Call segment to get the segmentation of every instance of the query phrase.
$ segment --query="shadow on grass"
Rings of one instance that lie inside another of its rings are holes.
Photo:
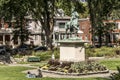
[[[109,80],[111,79],[105,78],[95,78],[95,80]]]

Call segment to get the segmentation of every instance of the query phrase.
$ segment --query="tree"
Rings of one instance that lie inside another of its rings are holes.
[[[6,1],[1,0],[1,2],[3,2],[2,6],[2,10],[3,12],[1,13],[5,13],[6,10],[6,14],[3,15],[5,16],[11,20],[13,16],[15,17],[17,21],[15,21],[19,23],[16,23],[21,25],[19,26],[23,26],[24,20],[24,16],[25,16],[27,12],[31,14],[32,14],[33,18],[34,18],[40,21],[42,26],[43,31],[44,30],[47,42],[46,40],[47,47],[48,46],[51,50],[52,48],[52,37],[54,25],[54,21],[55,13],[56,13],[58,8],[63,8],[63,9],[67,15],[70,15],[71,13],[71,8],[75,6],[76,10],[79,12],[83,12],[84,10],[83,4],[81,3],[77,0],[23,0],[25,1],[21,0],[4,0]],[[21,27],[20,29],[21,31],[19,32],[22,32],[23,27]],[[78,9],[82,8],[81,9],[81,10]]]
[[[118,8],[118,5],[115,4],[118,4],[119,1],[117,0],[88,0],[88,4],[89,10],[90,18],[92,29],[91,28],[92,36],[92,41],[94,45],[94,37],[96,34],[99,38],[99,44],[101,47],[102,43],[102,36],[105,34],[103,33],[107,31],[103,31],[108,29],[105,29],[104,25],[103,20],[107,20],[109,14],[116,8]]]
[[[82,3],[78,0],[57,0],[56,6],[58,7],[56,8],[60,8],[64,10],[66,15],[70,16],[71,14],[71,9],[74,8],[75,8],[75,9],[80,15],[80,17],[87,17],[88,16],[87,9],[87,3]]]
[[[0,7],[1,13],[1,17],[5,17],[4,18],[5,21],[9,21],[9,27],[12,27],[13,21],[12,23],[13,19],[15,20],[14,25],[15,31],[13,32],[14,36],[13,35],[13,40],[16,40],[19,36],[21,44],[23,44],[26,40],[30,39],[28,37],[30,33],[29,32],[25,27],[26,23],[25,21],[25,17],[28,11],[29,11],[28,4],[28,0],[2,0],[0,1],[1,5]]]
[[[55,0],[32,0],[30,1],[29,2],[29,6],[30,12],[33,16],[35,18],[41,22],[42,28],[44,30],[47,42],[46,40],[46,42],[47,46],[51,48],[49,49],[52,49],[52,34],[53,30],[54,18],[54,12]]]
[[[82,3],[81,5],[79,1],[79,4],[77,0],[71,1],[73,0],[31,0],[30,3],[30,8],[31,6],[30,10],[34,17],[41,22],[42,28],[45,32],[47,43],[46,43],[48,47],[50,47],[51,50],[52,48],[52,36],[54,24],[54,20],[55,14],[57,11],[57,9],[62,8],[68,16],[69,15],[71,14],[71,8],[74,6],[76,6],[75,8],[77,9],[75,10],[81,11],[84,9],[79,10],[80,6],[82,6]]]

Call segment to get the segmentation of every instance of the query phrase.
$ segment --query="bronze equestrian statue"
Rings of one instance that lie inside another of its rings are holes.
[[[74,10],[72,10],[71,16],[72,16],[70,20],[70,21],[65,24],[66,34],[69,29],[71,33],[77,33],[79,29],[79,22],[78,24],[79,14]]]

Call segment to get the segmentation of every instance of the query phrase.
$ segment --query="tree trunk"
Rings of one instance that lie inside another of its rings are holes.
[[[48,4],[47,0],[44,1],[45,5],[44,7],[45,9],[44,19],[45,27],[44,25],[45,29],[44,27],[46,38],[46,44],[49,49],[52,50],[53,46],[52,48],[52,39],[53,25],[53,18],[52,20],[53,16],[52,14],[51,16],[51,12],[47,10],[49,10],[49,4],[48,6],[49,2]],[[53,0],[53,2],[54,2],[54,1]],[[54,11],[53,10],[53,12],[54,12]]]
[[[103,35],[99,34],[99,47],[103,46],[102,45],[102,36]]]
[[[105,45],[108,46],[108,36],[106,32],[105,35]]]
[[[91,27],[92,40],[92,45],[95,46],[94,33],[94,27],[96,26],[95,23],[95,14],[93,12],[95,11],[92,5],[93,5],[92,2],[92,0],[88,0],[88,3],[90,15]]]
[[[105,42],[105,44],[107,47],[110,42],[110,35],[107,31],[107,33],[105,33],[105,39],[106,37]]]
[[[47,46],[51,51],[53,47],[52,42],[53,42],[52,39],[52,33],[48,31],[46,33],[46,41],[47,39],[46,44]]]

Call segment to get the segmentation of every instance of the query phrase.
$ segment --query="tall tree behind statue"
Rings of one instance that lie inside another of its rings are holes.
[[[96,34],[99,38],[99,46],[103,45],[102,44],[102,36],[105,34],[106,30],[110,30],[111,28],[110,26],[108,29],[104,29],[106,28],[103,22],[103,20],[108,20],[106,19],[110,16],[108,15],[111,14],[113,10],[118,9],[120,5],[120,1],[118,0],[87,0],[89,9],[90,19],[92,28],[91,31],[92,35],[92,39],[93,45],[95,43],[94,38]]]

